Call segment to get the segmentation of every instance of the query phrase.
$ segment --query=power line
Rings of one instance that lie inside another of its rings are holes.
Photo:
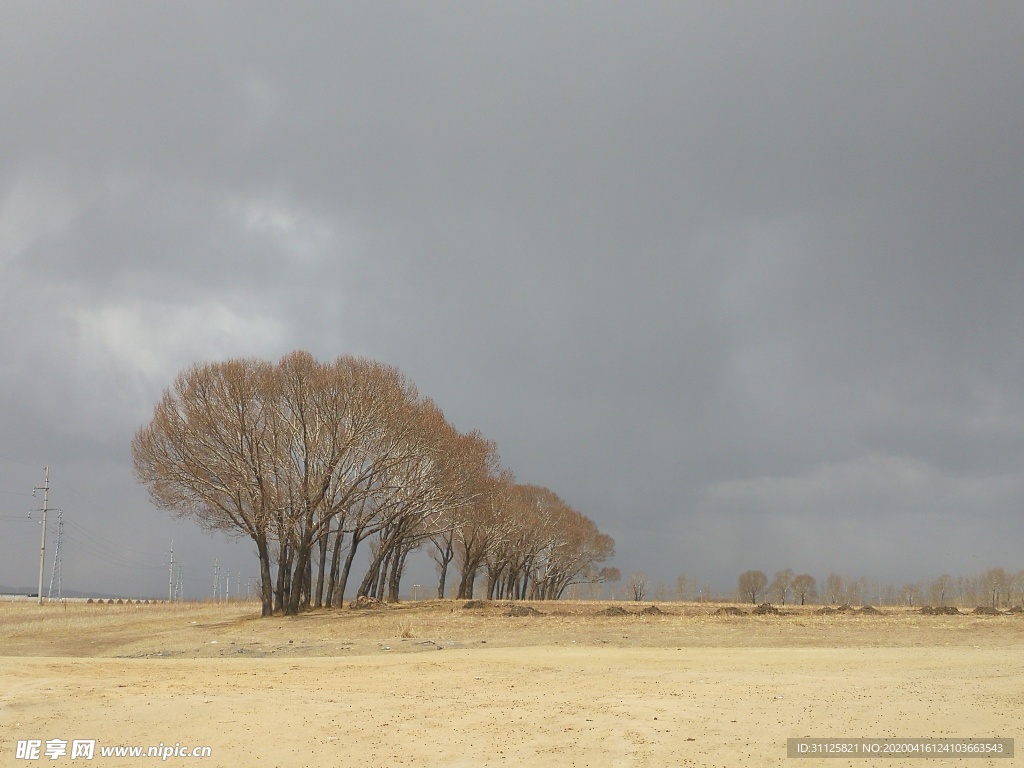
[[[93,536],[80,526],[70,520],[67,525],[71,533],[65,533],[65,540],[76,545],[75,549],[101,560],[106,564],[124,568],[152,570],[162,570],[164,566],[138,560],[126,556],[111,545]]]

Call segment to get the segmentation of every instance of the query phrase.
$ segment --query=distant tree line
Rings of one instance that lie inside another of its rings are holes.
[[[557,599],[574,583],[599,583],[618,572],[599,566],[613,556],[614,540],[547,488],[515,483],[514,474],[501,466],[496,445],[476,431],[460,433],[432,400],[420,396],[415,387],[397,368],[350,355],[323,364],[304,352],[293,352],[277,363],[247,358],[195,365],[182,372],[156,405],[152,420],[137,432],[132,443],[134,470],[154,504],[209,528],[252,539],[260,565],[262,614],[295,614],[302,608],[341,605],[358,551],[368,553],[369,565],[358,581],[357,594],[395,601],[408,555],[422,546],[430,551],[439,569],[438,597],[443,597],[452,566],[458,573],[458,597],[471,597],[482,574],[488,598]]]
[[[744,602],[771,602],[784,605],[788,603],[821,603],[833,605],[902,605],[909,606],[929,605],[989,606],[1001,609],[1024,604],[1024,570],[1014,573],[1001,568],[994,568],[975,575],[955,577],[945,574],[931,580],[905,584],[899,587],[863,577],[851,578],[830,572],[819,591],[817,580],[809,574],[794,575],[792,568],[776,572],[770,581],[764,572],[757,570],[746,571],[739,576],[735,597]]]
[[[954,606],[965,607],[988,606],[1001,609],[1024,605],[1024,570],[1015,572],[1000,568],[993,568],[974,575],[954,577],[948,574],[900,586],[863,577],[855,578],[831,573],[822,581],[807,573],[797,574],[789,568],[774,572],[771,580],[764,571],[750,570],[739,575],[735,590],[724,594],[715,591],[710,584],[686,575],[678,576],[672,588],[662,582],[654,584],[644,572],[631,572],[627,584],[616,593],[619,598],[629,600],[739,602],[757,603],[768,602],[778,605],[803,605],[807,604],[897,606]]]

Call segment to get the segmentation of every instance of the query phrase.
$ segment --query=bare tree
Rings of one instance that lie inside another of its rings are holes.
[[[634,572],[630,574],[628,582],[629,593],[632,599],[638,602],[643,600],[647,593],[649,586],[649,577],[643,572]]]
[[[808,599],[813,599],[816,593],[816,581],[814,577],[808,574],[800,574],[792,578],[792,590],[795,595],[800,601],[800,605],[805,605]]]
[[[472,596],[475,576],[486,564],[489,595],[555,600],[570,586],[605,579],[598,566],[613,555],[614,541],[548,489],[515,484],[511,474],[499,466],[496,447],[477,433],[461,434],[451,426],[435,403],[419,396],[414,386],[394,367],[347,355],[325,365],[304,352],[293,352],[276,364],[251,359],[193,366],[179,375],[157,404],[151,422],[138,431],[131,445],[135,471],[156,505],[199,522],[203,527],[253,539],[260,562],[262,612],[295,614],[303,607],[341,604],[357,551],[369,540],[369,565],[359,584],[359,594],[396,600],[408,555],[430,541],[440,569],[439,595],[444,593],[448,565],[454,562],[460,570],[459,596]]]
[[[275,513],[282,501],[283,490],[269,470],[275,465],[273,423],[263,392],[272,373],[270,364],[247,360],[235,360],[222,363],[193,366],[179,375],[155,407],[152,421],[136,433],[131,446],[135,475],[148,488],[151,501],[159,507],[194,520],[207,530],[221,530],[231,535],[248,536],[255,543],[260,564],[262,613],[265,617],[273,612],[270,542]]]
[[[953,578],[948,574],[943,574],[935,579],[929,586],[929,600],[934,604],[944,606],[950,595],[953,585]]]
[[[830,573],[826,580],[825,589],[828,603],[832,605],[838,604],[840,600],[845,598],[846,582],[843,577],[835,573]]]
[[[904,605],[912,607],[921,604],[922,589],[919,583],[913,583],[911,584],[905,584],[900,590],[901,599]]]
[[[1005,606],[1009,604],[1012,580],[1004,569],[1000,567],[991,569],[982,574],[981,580],[984,592],[992,608],[999,608],[1001,603]]]
[[[752,604],[757,604],[758,596],[764,593],[768,585],[768,580],[766,575],[762,571],[756,570],[750,570],[741,574],[738,581],[738,590],[741,596],[745,599],[749,598]]]
[[[681,602],[688,600],[690,598],[692,590],[692,580],[687,578],[685,575],[679,575],[676,580],[675,589],[675,599]]]
[[[775,573],[772,581],[769,587],[769,591],[778,603],[785,605],[790,591],[792,587],[792,583],[794,576],[794,571],[788,568]]]

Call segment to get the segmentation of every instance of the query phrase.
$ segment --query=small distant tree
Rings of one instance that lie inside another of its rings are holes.
[[[679,575],[676,580],[676,599],[681,602],[687,600],[690,592],[691,587],[690,582],[685,575]]]
[[[907,606],[913,607],[920,604],[922,591],[919,584],[905,584],[900,590],[903,602]]]
[[[863,576],[858,579],[850,579],[846,582],[844,603],[852,605],[862,605],[865,601],[865,595],[867,591],[867,579]]]
[[[879,587],[879,602],[883,605],[896,605],[898,602],[898,591],[894,584],[890,583],[886,583]]]
[[[776,572],[769,588],[770,593],[778,603],[785,605],[792,586],[792,582],[794,574],[792,569],[787,569]]]
[[[768,580],[766,575],[762,571],[756,570],[750,570],[741,574],[738,581],[738,590],[743,599],[749,598],[752,604],[757,604],[758,596],[764,593],[768,585]]]
[[[937,605],[944,606],[949,597],[954,583],[952,577],[948,574],[943,574],[930,583],[928,592],[930,602]]]
[[[816,591],[816,581],[814,577],[808,574],[799,574],[793,578],[792,585],[792,590],[794,594],[799,600],[801,605],[805,605],[806,601],[814,598]]]
[[[990,598],[992,608],[998,608],[1001,600],[1006,604],[1009,602],[1009,597],[1011,580],[1004,569],[1000,567],[991,569],[987,571],[983,574],[982,579],[986,592]]]
[[[630,574],[628,583],[629,593],[634,601],[638,602],[643,600],[647,593],[649,588],[649,577],[643,572],[635,572]]]
[[[826,594],[829,604],[836,605],[845,592],[845,581],[842,576],[834,573],[830,573],[826,581]]]

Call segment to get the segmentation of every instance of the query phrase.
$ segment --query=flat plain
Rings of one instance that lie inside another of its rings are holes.
[[[503,602],[467,609],[461,601],[420,601],[370,611],[327,610],[261,620],[253,603],[120,605],[0,603],[0,766],[53,765],[246,767],[359,766],[734,766],[1015,765],[1016,759],[788,759],[785,748],[789,737],[995,737],[1020,739],[1024,708],[1024,616],[927,616],[911,609],[883,609],[883,615],[819,614],[811,607],[787,608],[784,615],[715,616],[718,605],[659,603],[660,613],[639,614],[644,604],[585,602],[530,603],[539,614],[512,617]],[[17,741],[96,739],[96,759],[18,760]],[[211,757],[99,757],[99,746],[161,745],[210,746]]]

